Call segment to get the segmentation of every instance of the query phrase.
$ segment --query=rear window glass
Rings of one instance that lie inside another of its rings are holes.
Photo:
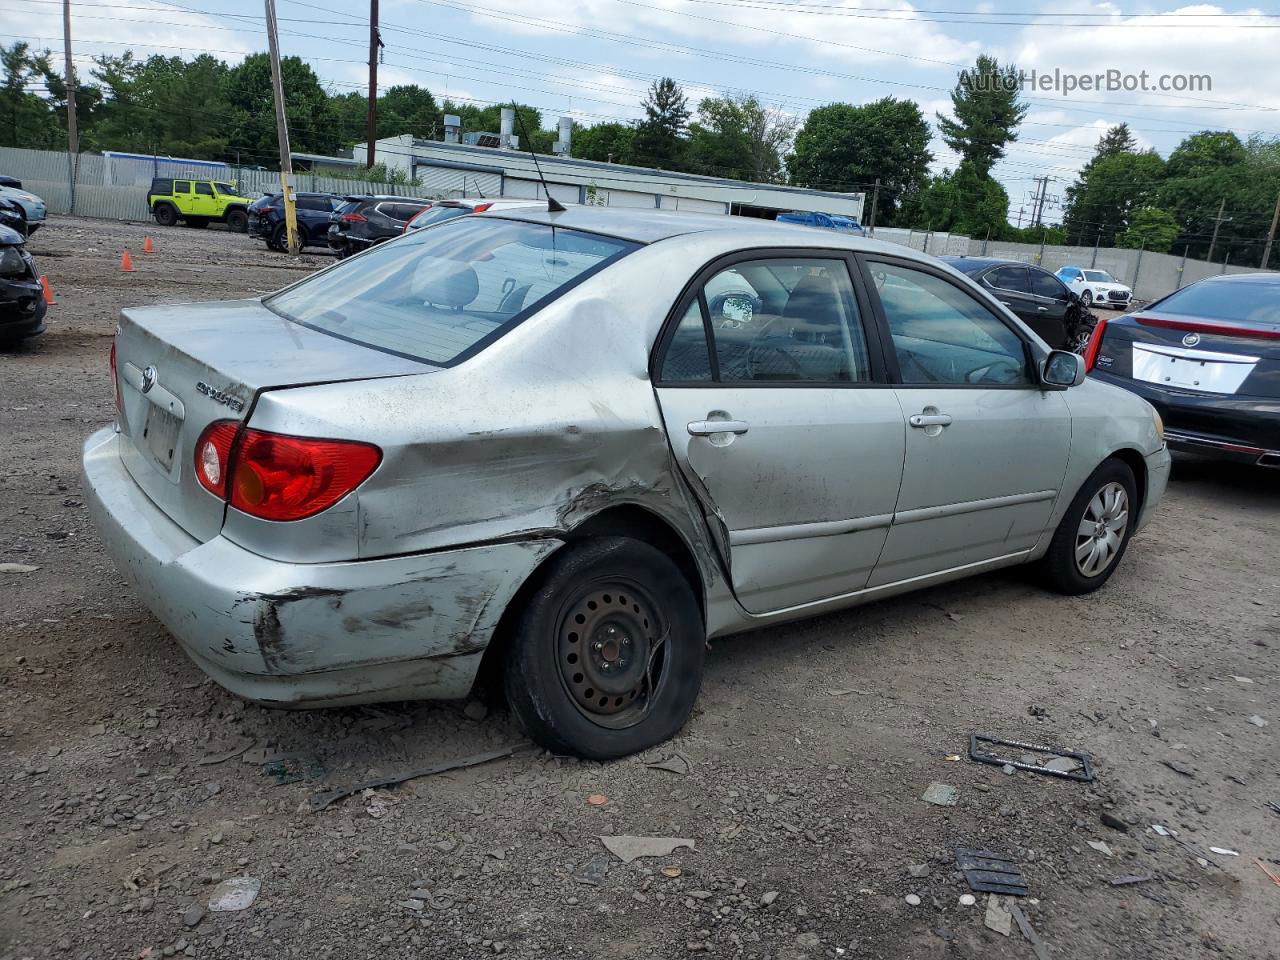
[[[1198,282],[1177,292],[1152,307],[1160,312],[1182,315],[1191,315],[1207,319],[1239,321],[1273,325],[1280,325],[1280,285],[1271,283],[1219,281]]]
[[[472,213],[471,208],[450,206],[440,206],[425,210],[410,221],[410,228],[416,230]]]
[[[463,217],[436,229],[417,231],[311,277],[263,301],[272,310],[301,324],[366,346],[437,365],[448,365],[485,340],[492,339],[527,315],[545,306],[575,283],[635,248],[635,243],[551,226],[483,217]]]

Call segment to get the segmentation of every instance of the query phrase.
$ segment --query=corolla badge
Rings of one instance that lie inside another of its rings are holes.
[[[1184,346],[1191,347],[1196,346],[1200,341],[1200,335],[1197,333],[1191,332],[1193,333],[1188,333],[1181,339]]]
[[[152,365],[148,365],[142,372],[142,380],[141,389],[144,394],[148,393],[155,385],[157,381],[158,373],[156,367]]]

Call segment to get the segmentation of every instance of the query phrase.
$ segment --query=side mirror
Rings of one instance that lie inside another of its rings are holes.
[[[1083,357],[1075,353],[1062,350],[1052,350],[1041,366],[1041,379],[1043,384],[1053,389],[1064,389],[1082,384],[1087,374]]]

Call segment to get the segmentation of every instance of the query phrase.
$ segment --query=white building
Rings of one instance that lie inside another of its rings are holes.
[[[553,197],[564,203],[586,203],[590,198],[601,205],[655,208],[771,218],[779,212],[796,210],[829,213],[863,219],[864,193],[837,193],[773,184],[761,184],[631,166],[539,154],[538,160]],[[421,140],[405,135],[376,141],[374,161],[418,179],[423,185],[416,190],[427,196],[535,198],[544,196],[531,155],[512,146],[484,146]],[[367,159],[366,144],[356,144],[352,153],[361,166]],[[484,140],[515,143],[495,135]]]

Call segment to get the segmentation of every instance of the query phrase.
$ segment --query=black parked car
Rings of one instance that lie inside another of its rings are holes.
[[[7,227],[0,227],[0,344],[8,344],[40,334],[45,330],[43,320],[47,309],[33,259],[24,247],[24,236]]]
[[[1077,295],[1073,293],[1052,273],[1039,267],[1020,262],[994,258],[944,256],[939,259],[969,276],[991,292],[1051,347],[1057,349],[1072,349],[1082,344],[1096,318],[1085,308]]]
[[[407,197],[385,196],[346,197],[344,202],[331,216],[327,237],[329,245],[340,257],[346,257],[402,234],[407,222],[423,210],[432,205],[431,201]]]
[[[1091,377],[1124,387],[1150,402],[1166,422],[1165,439],[1170,447],[1268,467],[1280,467],[1280,273],[1258,273],[1214,277],[1192,284],[1134,313],[1099,322],[1084,352]]]
[[[295,193],[295,209],[301,246],[325,246],[327,242],[330,216],[344,201],[332,193]],[[287,247],[283,193],[267,193],[248,207],[248,234],[265,241],[270,249],[283,252]]]
[[[5,187],[17,189],[22,189],[22,181],[13,177],[5,175],[0,175],[0,187]]]

